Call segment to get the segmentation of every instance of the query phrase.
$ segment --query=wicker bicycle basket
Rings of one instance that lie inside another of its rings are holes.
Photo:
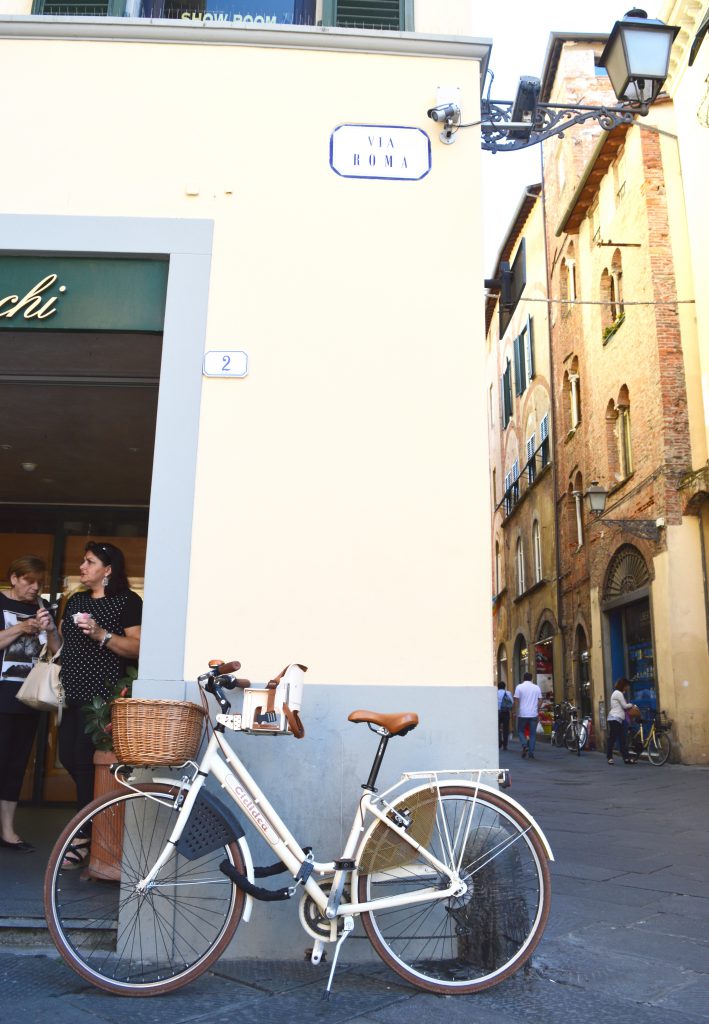
[[[205,712],[202,707],[187,701],[127,698],[115,700],[112,706],[113,744],[117,757],[122,763],[132,765],[175,765],[194,758],[201,743]]]

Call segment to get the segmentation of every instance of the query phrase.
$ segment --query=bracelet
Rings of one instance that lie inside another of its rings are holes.
[[[104,636],[100,643],[100,647],[105,647],[112,638],[114,634],[110,632],[106,631]]]

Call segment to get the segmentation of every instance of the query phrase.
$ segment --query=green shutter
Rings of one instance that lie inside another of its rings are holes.
[[[406,26],[405,10],[406,6],[405,0],[329,0],[325,1],[323,13],[323,24],[341,27],[387,30],[404,30]]]
[[[114,13],[112,7],[111,0],[34,0],[31,14],[50,16],[77,16],[96,17],[107,16]]]

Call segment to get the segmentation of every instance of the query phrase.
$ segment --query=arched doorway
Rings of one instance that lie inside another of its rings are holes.
[[[609,563],[603,593],[602,609],[605,614],[609,652],[610,677],[607,681],[607,699],[613,683],[623,675],[630,680],[631,687],[630,700],[645,712],[655,711],[658,705],[650,597],[651,575],[644,557],[634,545],[627,544],[619,548]]]
[[[553,656],[553,645],[554,629],[549,621],[544,621],[540,626],[535,644],[535,680],[544,695],[552,699],[554,691]]]
[[[514,677],[513,680],[515,686],[522,682],[522,679],[525,672],[529,671],[529,654],[527,641],[523,634],[519,634],[516,639],[514,647],[513,668]]]
[[[498,649],[497,664],[497,677],[498,683],[503,682],[507,687],[508,677],[507,652],[504,644],[501,644]]]

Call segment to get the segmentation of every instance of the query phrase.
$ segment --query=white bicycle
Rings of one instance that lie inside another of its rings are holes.
[[[353,711],[348,720],[366,724],[380,739],[342,855],[324,862],[300,845],[226,740],[225,731],[273,731],[301,735],[296,665],[291,667],[292,690],[250,690],[250,710],[234,715],[224,690],[251,685],[232,676],[240,665],[216,663],[197,682],[220,703],[215,727],[199,765],[192,761],[180,781],[170,778],[138,783],[131,767],[114,768],[122,788],[89,804],[68,823],[51,854],[45,877],[45,905],[50,932],[64,960],[83,978],[105,991],[130,996],[149,996],[173,991],[201,975],[228,947],[241,920],[248,921],[254,902],[299,898],[300,923],[312,941],[311,961],[319,964],[326,946],[334,945],[328,993],[340,950],[359,918],[375,951],[397,974],[419,988],[442,994],[474,993],[503,981],[524,964],[541,939],[550,909],[549,844],[532,816],[498,788],[510,785],[507,771],[495,769],[406,772],[392,788],[378,794],[376,781],[388,743],[417,727],[417,714]],[[255,868],[236,807],[273,849],[277,862],[268,868]],[[72,871],[68,850],[91,841],[91,861],[110,866],[99,873]],[[258,879],[283,871],[292,877],[290,885],[274,890],[263,888]],[[228,800],[218,798],[204,783],[214,776]]]

